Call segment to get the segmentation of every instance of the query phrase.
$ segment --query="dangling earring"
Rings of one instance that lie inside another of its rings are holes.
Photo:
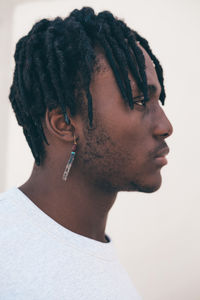
[[[64,171],[62,179],[65,181],[66,181],[71,167],[74,160],[75,155],[77,146],[77,143],[74,135],[74,143],[72,147],[72,151],[71,152],[70,157],[65,168],[65,171]]]

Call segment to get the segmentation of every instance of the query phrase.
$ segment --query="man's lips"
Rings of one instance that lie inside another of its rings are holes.
[[[156,153],[155,157],[153,158],[162,157],[163,157],[169,153],[169,151],[170,151],[168,147],[165,147],[165,148]]]
[[[166,147],[165,148],[161,150],[158,152],[157,153],[154,158],[157,164],[162,165],[166,165],[168,162],[165,156],[166,155],[169,153],[169,149],[170,148]]]
[[[168,162],[166,158],[167,157],[161,156],[163,157],[156,157],[155,159],[156,163],[158,163],[160,165],[166,165]]]

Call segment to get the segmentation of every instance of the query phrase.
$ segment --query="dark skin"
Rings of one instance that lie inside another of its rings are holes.
[[[93,73],[90,89],[93,99],[93,129],[88,128],[87,111],[83,111],[72,117],[68,111],[71,124],[67,125],[59,108],[47,112],[43,123],[44,131],[50,145],[46,147],[47,153],[44,163],[40,166],[34,165],[31,176],[19,189],[27,195],[37,206],[58,223],[72,231],[79,234],[101,242],[106,242],[105,231],[108,213],[114,203],[119,191],[137,191],[151,193],[160,188],[162,179],[160,174],[161,166],[155,163],[154,157],[158,151],[166,146],[165,139],[173,133],[173,127],[163,111],[159,97],[161,89],[153,63],[146,51],[139,44],[145,56],[147,83],[155,87],[149,91],[150,99],[145,108],[141,102],[143,98],[133,77],[129,74],[134,97],[141,96],[141,98],[135,98],[136,102],[133,111],[124,102],[111,69],[102,51],[97,51],[101,70]],[[66,182],[61,179],[71,151],[75,135],[77,142],[77,153]]]

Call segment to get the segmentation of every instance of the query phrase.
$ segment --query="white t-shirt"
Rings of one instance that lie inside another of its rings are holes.
[[[113,242],[110,237],[106,234],[108,243],[100,242],[73,232],[56,222],[33,203],[18,187],[13,187],[8,190],[0,194],[0,300],[123,300],[142,300],[132,283],[128,274],[120,263]]]

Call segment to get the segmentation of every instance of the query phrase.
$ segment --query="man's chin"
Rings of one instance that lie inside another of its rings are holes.
[[[155,192],[156,191],[160,188],[161,184],[159,185],[149,186],[145,186],[139,187],[138,192],[151,193]]]
[[[144,180],[141,182],[136,182],[138,183],[131,181],[129,184],[129,189],[128,187],[127,191],[135,191],[147,193],[152,193],[158,190],[161,186],[162,181],[162,177],[160,175],[155,179],[155,177],[153,181],[153,177],[151,177],[151,180]]]

